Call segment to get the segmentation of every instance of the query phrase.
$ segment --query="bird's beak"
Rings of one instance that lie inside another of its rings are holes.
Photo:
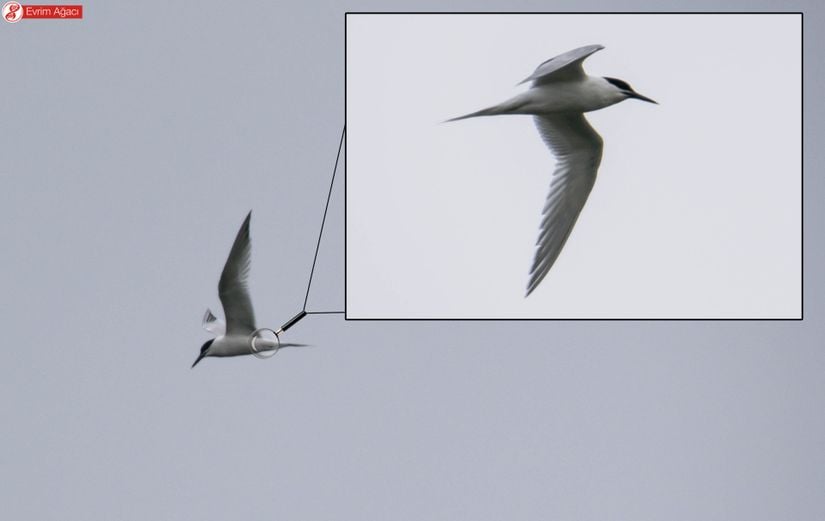
[[[635,92],[631,92],[633,93],[628,93],[629,97],[655,104],[659,104],[656,101],[643,95],[639,94]]]
[[[195,360],[191,367],[192,368],[193,368],[207,355],[204,353],[200,354],[199,354],[198,358]]]

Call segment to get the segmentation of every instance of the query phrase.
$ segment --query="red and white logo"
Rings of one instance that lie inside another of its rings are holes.
[[[15,23],[21,20],[23,16],[23,7],[19,2],[15,1],[8,1],[3,5],[2,10],[2,15],[5,20],[10,23]]]
[[[15,23],[23,19],[37,20],[38,19],[83,19],[83,5],[47,5],[43,4],[31,5],[23,5],[16,1],[7,1],[3,6],[2,11],[2,15],[5,20],[10,23]]]

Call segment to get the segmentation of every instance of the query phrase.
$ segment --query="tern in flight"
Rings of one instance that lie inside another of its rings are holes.
[[[200,350],[200,354],[192,365],[192,369],[204,358],[209,356],[224,357],[253,354],[251,347],[251,336],[256,332],[254,312],[248,290],[247,281],[250,268],[251,245],[249,232],[251,215],[250,211],[238,232],[221,275],[218,286],[219,295],[226,319],[225,322],[219,319],[207,308],[203,320],[203,327],[217,337],[204,343]],[[301,346],[305,344],[278,344],[265,339],[260,344],[270,350],[281,347]]]
[[[657,102],[634,91],[628,83],[619,79],[586,75],[582,66],[584,59],[605,47],[598,45],[590,45],[575,49],[545,61],[527,78],[520,83],[533,82],[529,90],[497,105],[469,114],[448,120],[453,121],[482,116],[514,114],[532,115],[541,137],[557,159],[552,181],[542,214],[540,230],[526,294],[528,297],[546,276],[562,250],[594,184],[602,155],[603,139],[589,124],[582,113],[604,108],[631,98],[653,103]]]

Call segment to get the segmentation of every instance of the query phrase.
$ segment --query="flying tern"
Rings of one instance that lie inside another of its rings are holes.
[[[204,358],[209,356],[226,357],[252,354],[251,337],[256,332],[254,312],[248,290],[247,282],[251,261],[250,221],[251,211],[246,217],[237,234],[222,272],[218,285],[219,295],[226,319],[226,321],[220,320],[207,308],[203,318],[203,327],[216,337],[204,343],[197,358],[192,365],[192,369]],[[280,344],[264,338],[257,342],[265,351],[281,347],[302,346],[304,344]],[[282,327],[279,333],[286,328]]]
[[[447,121],[454,121],[483,116],[515,114],[532,115],[541,137],[558,160],[543,211],[534,259],[530,273],[526,296],[531,294],[548,273],[563,248],[594,184],[602,155],[603,140],[584,117],[584,113],[601,109],[631,98],[653,103],[657,102],[634,91],[628,83],[617,78],[588,76],[583,69],[583,61],[592,54],[604,48],[600,45],[590,45],[575,49],[545,61],[527,78],[520,83],[533,82],[528,90],[500,104]]]

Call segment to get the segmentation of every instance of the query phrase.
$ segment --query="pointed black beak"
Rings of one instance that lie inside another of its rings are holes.
[[[635,92],[627,92],[628,96],[632,98],[638,99],[644,101],[655,104],[659,103],[652,99],[642,95]]]
[[[192,368],[194,368],[206,355],[205,353],[201,353],[198,357],[194,362],[191,367]]]

